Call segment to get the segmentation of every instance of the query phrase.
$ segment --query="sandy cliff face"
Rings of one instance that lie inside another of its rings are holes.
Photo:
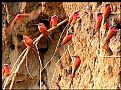
[[[49,30],[49,21],[51,16],[55,14],[58,16],[59,20],[58,23],[67,18],[67,15],[71,15],[75,10],[80,10],[79,16],[81,16],[85,10],[89,13],[82,18],[80,22],[79,22],[74,25],[74,29],[73,39],[72,37],[73,44],[69,47],[71,56],[72,55],[76,55],[77,54],[80,56],[81,60],[81,64],[79,68],[76,73],[74,80],[73,78],[73,83],[70,88],[76,89],[103,88],[107,89],[108,88],[115,89],[119,88],[121,70],[120,65],[120,58],[113,57],[109,58],[105,58],[99,55],[105,55],[103,50],[102,49],[102,53],[99,48],[99,44],[97,36],[97,33],[95,34],[96,13],[99,11],[103,12],[103,8],[106,2],[50,2],[10,2],[6,2],[2,4],[2,29],[3,27],[2,34],[2,65],[7,62],[10,66],[10,68],[12,68],[16,60],[19,56],[21,53],[26,47],[23,42],[23,35],[27,35],[31,38],[33,39],[42,34],[38,31],[37,26],[33,26],[39,22],[43,22],[47,27]],[[60,62],[56,65],[57,60],[59,60],[60,56],[62,56],[64,52],[67,48],[69,44],[65,44],[59,51],[59,54],[55,56],[53,60],[46,68],[42,73],[42,81],[41,79],[43,89],[49,89],[53,88],[60,89],[68,89],[70,84],[71,76],[70,78],[73,68],[73,63],[70,59],[68,51],[66,53],[62,58]],[[40,66],[38,56],[31,50],[30,50],[27,56],[28,57],[27,62],[28,68],[30,72],[33,77],[33,79],[30,77],[26,69],[26,61],[22,64],[16,78],[13,88],[20,89],[39,89],[39,74]],[[112,8],[112,13],[113,13],[117,14],[115,16],[110,18],[111,24],[115,24],[117,29],[117,34],[111,39],[110,44],[110,48],[111,48],[113,52],[113,56],[117,56],[121,55],[120,44],[121,43],[120,36],[121,34],[119,29],[121,29],[120,11],[121,5],[119,2],[111,2]],[[9,24],[10,23],[18,13],[29,13],[36,9],[38,11],[33,14],[33,17],[29,20],[28,21],[25,17],[26,24],[23,23],[18,21],[16,22],[12,32],[12,42],[8,43],[6,39],[6,37],[4,33],[4,29],[6,25],[6,20]],[[39,52],[42,54],[43,58],[42,62],[43,66],[49,61],[53,54],[56,46],[51,42],[50,41],[48,42],[45,37],[43,37],[38,44]],[[58,28],[54,30],[53,29],[53,34],[51,34],[51,35],[55,42],[57,42],[62,31],[62,30],[66,24],[64,24]],[[56,70],[57,68],[55,75],[52,82],[51,81],[56,66]],[[100,9],[98,11],[97,9],[100,5]],[[7,87],[8,88],[9,84]]]

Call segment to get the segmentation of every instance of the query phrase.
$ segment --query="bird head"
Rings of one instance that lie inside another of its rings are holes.
[[[24,39],[28,38],[28,36],[23,36],[23,40]]]
[[[21,20],[22,19],[22,15],[21,14],[17,14],[16,19],[17,20]]]
[[[4,66],[8,66],[8,64],[4,64]]]
[[[115,27],[116,26],[112,25],[110,27],[111,29]]]
[[[56,17],[56,15],[55,15],[51,17],[52,19]]]
[[[96,15],[98,16],[104,14],[100,12]]]
[[[105,4],[105,7],[109,6],[111,4]]]
[[[80,10],[76,11],[75,10],[74,14],[77,14]]]
[[[40,26],[44,23],[40,23],[38,25]]]
[[[80,56],[76,55],[74,56],[70,56],[73,57],[78,58]]]
[[[38,23],[40,24],[33,24],[36,25],[40,26],[44,23]]]

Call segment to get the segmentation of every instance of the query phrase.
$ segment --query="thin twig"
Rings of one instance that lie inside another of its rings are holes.
[[[56,53],[57,47],[56,45],[55,53],[54,51],[54,53],[50,60],[48,62],[41,71],[45,69],[48,64],[52,61]],[[78,22],[78,20],[79,22],[81,18],[86,14],[88,13],[83,12],[85,13],[81,16],[80,17],[76,22],[76,23],[72,24],[71,25],[69,29],[67,30],[72,29],[70,28]],[[57,46],[58,45],[59,45],[60,37],[58,43]],[[62,33],[63,33],[66,27],[65,27]],[[62,34],[61,33],[61,35],[62,35]]]
[[[52,77],[51,84],[53,80],[56,72],[57,67],[56,69],[58,63],[59,63],[63,56],[66,54],[67,50],[68,49],[66,49],[61,57],[58,61],[57,60],[56,66]]]
[[[61,22],[57,24],[57,26],[51,28],[46,31],[51,32],[58,27],[66,22],[68,19],[66,19]],[[42,39],[43,35],[42,33],[33,43],[35,44],[36,42],[40,40],[41,37]]]
[[[11,73],[15,67],[17,63],[17,61],[18,63],[20,59],[27,49],[27,47],[20,55],[16,61],[14,65],[11,70]]]
[[[13,76],[12,81],[10,85],[10,88],[9,89],[11,90],[13,86],[13,84],[15,80],[16,75],[20,67],[24,61],[25,58],[29,51],[30,47],[28,47],[28,48],[22,59],[17,68],[14,75]]]
[[[9,79],[13,72],[13,69],[14,69],[16,65],[19,61],[22,56],[27,49],[27,47],[21,54],[18,58],[13,66],[13,67],[11,70],[11,75],[8,77],[5,78],[7,79],[3,88],[3,90],[5,89],[5,88],[8,84]]]
[[[40,64],[40,90],[41,90],[41,68],[43,68],[42,65],[41,57],[38,55],[39,60]],[[39,53],[37,45],[38,43],[35,44],[35,45],[38,52],[39,55]]]
[[[61,57],[57,62],[56,65],[52,78],[51,82],[52,82],[55,75],[57,65],[61,60],[62,58],[66,53],[68,49],[66,49]],[[68,47],[73,44],[73,40],[68,46]]]
[[[33,79],[33,78],[30,72],[29,71],[27,64],[27,55],[26,57],[26,68],[28,73],[32,79]]]

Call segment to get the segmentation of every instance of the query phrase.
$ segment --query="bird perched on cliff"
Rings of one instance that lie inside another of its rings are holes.
[[[109,43],[111,38],[116,34],[116,29],[113,25],[111,26],[110,27],[110,28],[106,37],[106,39],[105,44],[101,47],[107,51],[110,51],[111,54],[112,52],[109,47]]]
[[[111,8],[110,4],[105,4],[104,10],[103,15],[104,13],[104,21],[103,26],[104,24],[107,20],[109,17],[111,13]]]
[[[51,17],[50,26],[50,28],[57,25],[58,19],[59,18],[55,15]]]
[[[96,32],[100,31],[101,23],[103,18],[102,14],[104,13],[99,13],[97,14],[96,23]]]
[[[11,35],[12,31],[12,29],[14,25],[17,20],[21,20],[25,23],[22,19],[23,16],[28,16],[28,14],[17,14],[16,16],[8,26],[6,27],[5,32],[7,35]]]
[[[74,57],[74,70],[72,76],[73,79],[75,76],[76,70],[79,68],[81,61],[80,57],[77,55],[73,56],[70,57]]]
[[[80,57],[77,55],[73,56],[70,57],[74,57],[74,70],[72,74],[71,82],[70,85],[72,83],[73,79],[75,76],[76,70],[79,68],[81,61]]]
[[[56,46],[56,44],[52,38],[51,38],[49,34],[48,36],[48,32],[46,26],[42,23],[38,23],[40,24],[34,24],[39,26],[38,27],[38,28],[41,33],[49,40],[50,39]]]
[[[67,32],[64,38],[60,44],[59,45],[56,51],[57,52],[61,46],[62,46],[72,40],[72,36],[73,32]]]
[[[17,20],[21,21],[25,22],[24,23],[28,21],[36,19],[40,14],[42,12],[41,9],[41,4],[38,8],[33,10],[32,12],[28,13],[18,14],[8,26],[8,28],[7,26],[4,30],[7,37],[8,40],[9,38],[8,42],[11,42],[11,35],[12,29],[16,21]],[[24,16],[25,17],[26,17],[28,18],[24,18],[24,20],[25,21],[22,20]],[[19,23],[19,22],[18,21],[18,23]]]
[[[8,76],[10,73],[10,68],[8,64],[4,64],[4,66],[2,70],[2,76]]]
[[[68,26],[69,28],[70,24],[73,24],[77,21],[79,13],[80,10],[76,11],[70,16],[66,27],[67,27],[68,30]]]
[[[29,47],[38,55],[42,58],[42,56],[38,53],[36,48],[34,44],[33,45],[33,40],[27,36],[23,36],[24,41],[25,45]]]
[[[110,40],[116,33],[116,27],[113,25],[111,25],[106,37],[106,43],[110,41]]]
[[[101,23],[103,18],[102,13],[98,13],[97,15],[96,22],[96,32],[98,32],[98,39],[100,43],[100,31]]]

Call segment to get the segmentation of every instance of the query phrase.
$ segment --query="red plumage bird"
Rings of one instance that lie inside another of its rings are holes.
[[[76,56],[72,56],[70,57],[74,57],[75,61],[74,62],[74,70],[72,76],[72,80],[75,76],[76,70],[79,68],[81,61],[80,57],[77,55]]]
[[[103,18],[102,13],[98,13],[97,15],[96,22],[96,32],[100,31],[101,23]]]
[[[96,32],[98,32],[98,39],[100,43],[100,31],[101,23],[103,18],[102,13],[98,13],[97,15],[96,22]]]
[[[4,64],[4,66],[2,72],[2,76],[8,76],[10,73],[10,68],[8,64]]]
[[[56,16],[52,16],[51,19],[50,23],[50,27],[56,26],[58,21],[58,17]]]
[[[78,11],[76,11],[73,13],[74,14],[69,17],[68,25],[73,24],[77,21],[79,13],[79,9]]]
[[[72,75],[71,81],[70,86],[72,82],[74,77],[75,77],[76,70],[78,69],[81,63],[81,60],[79,56],[77,54],[76,56],[72,56],[70,57],[74,57],[74,70],[72,74]]]
[[[109,51],[110,47],[109,49],[109,44],[110,40],[116,33],[116,28],[112,25],[110,28],[106,37],[106,39],[105,44],[101,47],[107,51]],[[111,53],[111,50],[110,51]]]
[[[28,16],[28,14],[24,13],[26,14],[20,14],[16,15],[16,16],[8,26],[5,30],[5,32],[7,35],[11,35],[12,31],[12,29],[14,25],[17,20],[21,20],[25,23],[22,19],[23,16]]]
[[[56,51],[57,52],[61,46],[62,46],[72,40],[72,34],[74,33],[70,32],[67,32],[63,40],[62,41],[59,45]]]
[[[109,30],[106,38],[106,43],[110,41],[110,40],[116,33],[116,27],[115,27],[112,25]]]
[[[75,11],[69,18],[68,23],[66,27],[68,30],[68,27],[71,25],[69,24],[73,24],[77,21],[79,13],[79,9],[78,11]]]
[[[36,50],[34,43],[33,45],[33,40],[27,36],[23,36],[25,45],[29,47],[38,55],[42,58],[41,55],[37,52],[37,48]]]
[[[40,24],[34,24],[39,26],[38,27],[38,28],[41,33],[49,40],[50,39],[56,46],[56,44],[52,38],[51,38],[49,34],[48,36],[48,32],[46,26],[42,23],[38,23]]]
[[[104,23],[103,24],[106,22],[109,17],[111,13],[111,8],[110,4],[105,4],[104,11],[103,15],[104,13]]]

